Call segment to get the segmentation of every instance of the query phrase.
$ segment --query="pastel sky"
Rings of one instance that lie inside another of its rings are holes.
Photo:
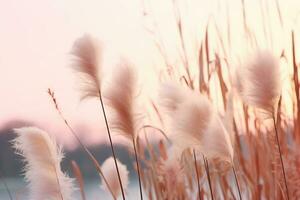
[[[136,64],[144,81],[142,85],[143,90],[148,91],[155,96],[156,85],[154,84],[159,67],[162,61],[151,38],[147,33],[145,24],[154,25],[143,16],[142,9],[143,5],[152,10],[160,24],[161,34],[165,40],[171,62],[176,62],[174,58],[176,54],[174,48],[177,41],[174,31],[174,23],[169,1],[153,0],[151,4],[138,0],[123,1],[119,0],[93,0],[89,1],[81,0],[29,0],[25,1],[15,0],[0,0],[0,107],[0,130],[11,120],[20,120],[31,121],[50,132],[55,134],[69,145],[73,143],[57,114],[46,92],[49,87],[54,90],[62,110],[75,128],[84,132],[83,140],[98,142],[104,133],[102,116],[99,110],[99,105],[95,100],[79,103],[79,96],[77,90],[76,78],[69,67],[71,57],[69,53],[75,39],[86,33],[90,33],[103,41],[106,49],[105,62],[107,69],[114,65],[119,55],[128,57]],[[201,36],[205,31],[205,27],[210,16],[214,16],[221,29],[225,26],[224,10],[228,7],[230,11],[231,24],[237,31],[231,34],[238,36],[241,25],[241,5],[239,0],[229,0],[225,1],[217,0],[208,1],[202,0],[195,1],[188,0],[182,4],[186,11],[185,16],[190,27],[195,27],[195,32]],[[300,0],[278,0],[286,27],[299,30],[299,23],[297,17],[300,10]],[[246,1],[250,25],[259,29],[257,17],[259,1]],[[234,42],[236,54],[240,53],[239,48],[240,42],[237,38]],[[277,33],[275,27],[273,35],[275,40],[285,33]],[[271,8],[275,11],[274,0],[261,1],[269,3]],[[275,43],[276,47],[284,46],[286,41],[282,40]]]

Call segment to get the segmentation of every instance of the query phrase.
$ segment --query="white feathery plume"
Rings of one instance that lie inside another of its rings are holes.
[[[129,63],[127,59],[122,58],[114,73],[113,80],[110,87],[104,92],[104,96],[108,104],[112,109],[109,122],[110,122],[110,127],[113,132],[118,133],[127,139],[132,142],[135,158],[139,183],[139,187],[140,191],[141,199],[143,199],[141,177],[136,144],[137,134],[136,128],[138,121],[136,98],[136,93],[135,89],[136,85],[136,75],[131,63]]]
[[[82,95],[81,99],[92,97],[98,97],[101,86],[101,81],[100,74],[102,58],[102,45],[96,39],[89,35],[85,35],[75,41],[73,46],[71,52],[74,57],[74,61],[72,66],[75,71],[80,73],[82,80]]]
[[[270,52],[266,51],[260,51],[250,60],[248,64],[240,68],[238,68],[236,76],[236,88],[245,103],[259,108],[264,110],[270,113],[274,113],[281,93],[281,81],[280,75],[279,62]]]
[[[135,101],[136,89],[136,75],[134,69],[128,61],[124,59],[122,59],[116,69],[113,75],[113,78],[111,82],[110,87],[106,89],[103,94],[106,101],[107,99],[107,104],[111,107],[112,111],[109,116],[110,119],[109,122],[112,132],[119,134],[123,136],[131,141],[136,139],[137,112],[135,106],[137,106]]]
[[[114,159],[113,157],[109,157],[109,158],[105,160],[101,167],[101,169],[105,177],[107,177],[107,181],[111,189],[111,193],[112,191],[114,195],[117,199],[121,194],[121,190],[117,173],[114,167]],[[129,183],[128,173],[129,175],[126,165],[124,165],[117,159],[118,166],[121,180],[122,182],[123,189],[126,190]],[[108,192],[110,192],[105,183],[103,181],[103,185],[102,183],[101,188]]]
[[[235,142],[235,135],[233,123],[234,123],[234,92],[235,91],[231,90],[227,93],[227,102],[226,106],[225,115],[222,119],[222,120],[224,124],[225,128],[229,135],[231,140],[232,146],[234,146]]]
[[[162,100],[167,100],[176,106],[167,106],[166,108],[170,110],[169,117],[171,122],[170,125],[170,130],[172,134],[170,138],[174,144],[183,150],[187,148],[194,148],[203,154],[209,159],[218,158],[225,161],[231,162],[233,155],[232,143],[229,135],[215,110],[210,102],[206,97],[187,88],[177,87],[173,85],[171,90],[167,93],[161,93],[160,96]],[[165,104],[161,105],[165,107]]]
[[[207,129],[208,123],[211,119],[211,113],[212,111],[209,100],[206,97],[194,92],[190,92],[190,93],[178,107],[172,115],[171,128],[172,134],[171,138],[178,146],[187,147],[198,145],[201,140],[206,129]]]
[[[167,83],[162,85],[159,92],[159,102],[162,107],[166,110],[169,117],[169,125],[171,134],[170,137],[175,145],[184,149],[198,144],[201,139],[204,132],[210,120],[211,108],[209,100],[205,97],[187,88],[171,83]]]
[[[25,169],[25,178],[28,183],[29,181],[30,197],[31,200],[39,200],[43,199],[52,200],[72,200],[72,193],[74,190],[73,180],[63,173],[61,169],[60,164],[63,158],[62,149],[58,147],[56,143],[46,132],[35,127],[23,127],[25,128],[13,129],[18,135],[16,139],[13,142],[14,147],[19,154],[23,156],[26,163]]]
[[[206,130],[201,140],[201,144],[197,147],[195,148],[198,150],[202,153],[209,159],[218,159],[224,161],[225,161],[231,164],[233,160],[234,152],[232,142],[229,134],[220,118],[216,112],[214,112],[212,117]]]
[[[178,107],[184,100],[187,94],[188,96],[189,92],[180,86],[172,82],[167,82],[163,84],[162,84],[160,88],[159,89],[159,103],[162,107],[167,113],[172,114],[172,112],[176,111]]]

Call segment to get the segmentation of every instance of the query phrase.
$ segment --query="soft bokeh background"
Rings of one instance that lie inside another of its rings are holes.
[[[11,0],[9,1],[1,0],[0,13],[1,34],[0,41],[0,89],[1,93],[0,116],[0,130],[12,125],[10,121],[26,121],[33,122],[52,133],[58,135],[66,145],[71,148],[74,141],[66,134],[58,134],[66,130],[57,115],[46,93],[47,88],[52,88],[55,92],[60,105],[65,114],[78,129],[86,131],[85,135],[90,142],[101,141],[103,123],[98,111],[97,103],[91,101],[79,104],[76,80],[72,72],[69,68],[71,57],[69,53],[75,39],[86,33],[91,33],[103,41],[105,45],[105,67],[111,68],[120,55],[125,56],[132,60],[140,70],[143,78],[142,89],[154,96],[156,88],[156,79],[163,61],[156,48],[154,40],[148,29],[158,26],[168,53],[168,58],[171,63],[176,63],[178,58],[176,47],[178,43],[178,35],[175,29],[173,7],[170,1],[162,1],[154,0],[150,1],[134,0],[127,2],[115,0],[111,1],[100,0],[86,1],[68,1],[48,0],[40,1],[36,0],[24,1]],[[232,49],[235,53],[233,60],[242,58],[245,48],[241,45],[242,15],[242,2],[238,0],[216,1],[198,1],[188,0],[179,2],[183,9],[186,23],[187,35],[193,42],[203,38],[208,20],[214,18],[219,28],[221,33],[225,32],[228,14],[232,31]],[[274,31],[270,34],[274,44],[276,53],[280,54],[280,47],[289,44],[290,37],[282,37],[291,33],[282,31],[278,20],[275,1],[271,0],[265,1],[254,0],[245,2],[248,23],[256,32],[259,44],[266,47],[269,42],[264,39],[263,24],[268,22]],[[299,29],[299,14],[300,2],[296,0],[278,1],[281,11],[285,30],[294,29]],[[268,6],[272,15],[267,22],[261,21],[262,13],[266,15],[267,11],[259,9],[261,5]],[[152,15],[144,16],[143,9]],[[189,49],[193,50],[193,44],[190,44]],[[191,56],[191,59],[198,59]]]
[[[100,108],[97,101],[92,100],[80,103],[78,93],[76,89],[78,85],[77,80],[69,66],[71,58],[69,53],[75,39],[86,33],[90,33],[103,41],[105,50],[104,67],[109,71],[122,55],[134,63],[142,80],[139,85],[145,98],[155,99],[159,75],[162,71],[164,62],[156,45],[154,36],[149,32],[154,31],[164,42],[167,60],[175,66],[178,62],[178,35],[176,31],[172,1],[152,0],[148,1],[138,0],[125,1],[117,0],[93,0],[89,1],[79,0],[30,0],[26,1],[12,0],[0,0],[0,93],[1,97],[0,110],[0,134],[7,134],[11,128],[27,124],[34,124],[55,135],[68,151],[76,148],[76,144],[57,114],[47,93],[49,87],[54,90],[61,109],[72,125],[80,134],[83,141],[87,144],[91,144],[97,153],[96,145],[107,140]],[[229,23],[231,27],[231,63],[236,68],[248,52],[243,43],[243,27],[242,4],[240,0],[214,0],[210,1],[202,0],[187,0],[178,2],[185,22],[187,45],[188,56],[191,61],[191,66],[195,65],[198,58],[192,53],[204,37],[208,21],[213,19],[224,36]],[[278,12],[275,0],[246,0],[245,4],[248,25],[254,30],[259,47],[272,49],[276,55],[280,55],[282,49],[290,45],[290,30],[295,30],[296,36],[296,45],[300,41],[297,37],[300,29],[299,15],[300,7],[300,0],[278,0],[278,4],[281,11],[284,29],[278,19]],[[1,168],[10,168],[5,163],[5,157],[1,156],[0,161]],[[9,146],[7,141],[10,137],[3,136],[3,146]],[[272,32],[263,30],[266,25],[271,27]],[[78,158],[81,154],[77,152],[71,159]],[[100,159],[107,157],[110,152],[106,152]],[[262,6],[271,10],[261,10]],[[216,34],[212,27],[211,34]],[[289,52],[285,52],[288,57]]]

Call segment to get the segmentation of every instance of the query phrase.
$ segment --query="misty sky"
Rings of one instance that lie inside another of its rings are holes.
[[[139,69],[140,74],[144,81],[141,85],[142,89],[154,95],[156,78],[155,74],[162,62],[151,38],[145,29],[154,25],[148,18],[143,17],[142,7],[151,8],[160,24],[162,36],[165,40],[171,62],[176,62],[174,48],[177,41],[172,22],[173,18],[169,1],[154,0],[151,5],[137,0],[124,1],[118,0],[96,0],[90,1],[76,0],[30,0],[26,1],[14,0],[0,0],[0,90],[1,94],[0,113],[0,129],[11,120],[22,120],[34,122],[51,133],[59,133],[67,131],[57,114],[46,92],[50,86],[55,92],[61,108],[74,127],[79,130],[83,130],[87,134],[84,138],[94,142],[99,141],[103,126],[102,115],[99,111],[99,105],[95,100],[79,103],[79,96],[77,90],[76,78],[69,68],[71,57],[69,53],[75,39],[89,32],[104,42],[106,51],[104,63],[107,68],[112,67],[120,55],[130,58]],[[228,5],[233,28],[238,31],[232,35],[239,35],[241,20],[241,9],[240,1],[234,0],[221,1],[189,0],[185,6],[186,10],[185,16],[189,27],[193,27],[196,34],[203,35],[209,16],[215,16],[217,22],[222,29],[225,23],[224,16],[224,11]],[[297,14],[300,9],[300,0],[279,0],[285,25],[287,30],[291,27],[299,31],[299,24]],[[257,18],[260,12],[257,8],[257,1],[246,0],[250,25],[259,30],[261,26],[258,22]],[[274,43],[277,50],[288,41],[282,40]],[[233,44],[236,48],[236,54],[240,53],[239,42],[238,38]],[[277,33],[274,24],[274,37],[290,33]],[[69,138],[67,134],[59,134],[60,139]],[[275,10],[274,4],[270,3],[270,7]],[[63,140],[71,144],[73,140]],[[263,2],[274,2],[270,0]]]

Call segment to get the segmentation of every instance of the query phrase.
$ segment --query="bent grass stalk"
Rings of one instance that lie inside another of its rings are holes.
[[[58,104],[54,95],[54,93],[49,87],[48,91],[48,95],[49,94],[55,107],[59,115],[64,122],[67,127],[72,134],[75,138],[79,144],[87,154],[89,159],[92,161],[97,171],[103,179],[109,190],[114,199],[116,199],[108,182],[104,175],[98,162],[94,156],[84,144],[83,144],[78,136],[71,126],[70,126],[68,122],[62,113],[58,106]]]

